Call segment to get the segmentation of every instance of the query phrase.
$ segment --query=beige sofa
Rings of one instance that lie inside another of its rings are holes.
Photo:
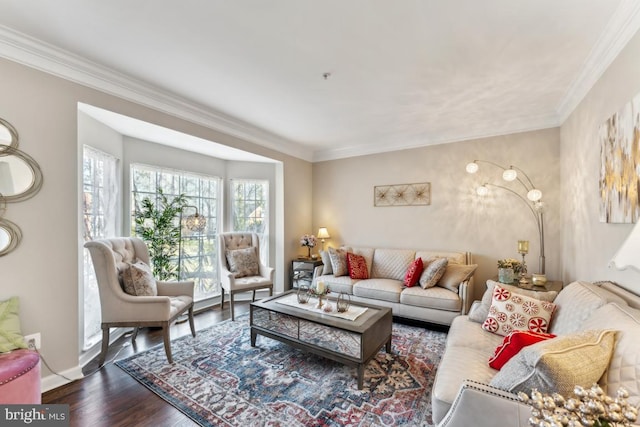
[[[350,295],[351,301],[369,303],[392,308],[393,315],[395,316],[449,326],[454,318],[468,311],[473,293],[473,275],[468,280],[458,281],[460,267],[472,264],[471,254],[467,252],[435,251],[428,251],[405,249],[367,248],[346,246],[345,250],[364,257],[368,271],[368,279],[352,279],[347,275],[337,277],[333,274],[324,274],[324,266],[317,267],[314,271],[313,286],[319,281],[323,281],[330,289],[333,294],[344,292]],[[406,272],[411,263],[419,257],[425,262],[437,258],[447,258],[449,265],[445,273],[436,286],[426,289],[419,286],[405,287],[403,281]]]
[[[502,390],[490,385],[499,371],[489,367],[488,360],[505,337],[488,332],[481,328],[481,322],[487,311],[486,298],[484,303],[475,301],[468,315],[458,317],[453,321],[449,331],[446,348],[438,369],[432,392],[433,420],[438,427],[450,426],[463,427],[528,426],[528,419],[531,415],[530,407],[522,403],[514,392]],[[560,338],[584,331],[607,329],[615,330],[615,345],[608,366],[599,381],[605,392],[613,396],[619,387],[625,387],[630,393],[629,402],[637,407],[640,402],[640,298],[609,282],[594,284],[586,282],[574,282],[564,288],[554,300],[556,307],[550,325],[550,332]],[[535,364],[535,369],[542,365]]]

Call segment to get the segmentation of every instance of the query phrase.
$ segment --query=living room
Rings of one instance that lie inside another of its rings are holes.
[[[1,116],[19,130],[20,148],[39,162],[45,183],[36,197],[9,206],[4,216],[20,225],[23,236],[20,246],[9,255],[0,257],[2,276],[0,299],[18,295],[23,334],[42,333],[42,352],[53,369],[75,379],[81,376],[79,341],[79,251],[79,178],[78,103],[86,104],[271,159],[282,168],[274,186],[282,186],[274,207],[273,266],[276,271],[275,292],[287,290],[290,261],[305,251],[299,246],[299,238],[325,225],[332,235],[327,244],[470,251],[477,265],[475,299],[481,299],[485,281],[496,276],[496,259],[518,256],[516,242],[525,238],[532,243],[527,260],[535,269],[539,245],[534,221],[522,203],[502,195],[484,202],[475,196],[476,177],[465,172],[466,163],[479,159],[522,168],[544,193],[546,274],[551,279],[569,283],[576,280],[613,280],[629,291],[640,294],[640,275],[633,270],[617,271],[608,264],[634,225],[601,223],[599,219],[600,194],[598,185],[601,165],[598,127],[640,92],[640,35],[636,33],[637,10],[630,6],[629,20],[620,19],[617,37],[609,36],[609,49],[593,50],[572,87],[566,87],[552,125],[526,127],[508,133],[481,131],[453,142],[393,149],[398,138],[389,135],[387,147],[356,156],[316,159],[309,150],[263,133],[224,120],[222,115],[164,97],[151,99],[157,92],[141,86],[107,83],[97,67],[80,76],[78,58],[50,45],[35,45],[9,28],[11,24],[0,19],[0,59]],[[390,208],[373,206],[374,186],[418,182],[431,182],[431,204],[427,206]],[[320,69],[317,77],[321,84],[331,85],[340,78],[338,69],[325,80]],[[61,384],[44,368],[45,389]],[[468,129],[465,115],[460,115],[455,127]],[[504,123],[493,123],[498,130]]]

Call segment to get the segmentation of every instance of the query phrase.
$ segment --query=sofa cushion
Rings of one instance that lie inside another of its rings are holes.
[[[525,347],[514,357],[506,363],[490,382],[492,386],[514,393],[521,392],[530,393],[533,388],[537,388],[540,392],[549,394],[557,392],[564,396],[572,395],[575,385],[587,387],[598,381],[605,371],[609,363],[615,342],[615,330],[589,330],[544,341]]]
[[[435,287],[424,289],[418,286],[407,288],[405,287],[400,296],[400,302],[403,304],[421,307],[431,308],[450,311],[460,311],[462,302],[457,293],[455,293],[447,289]]]
[[[597,309],[584,323],[583,328],[588,329],[601,327],[604,325],[617,331],[614,351],[606,373],[601,379],[600,384],[612,397],[619,387],[625,387],[630,395],[628,401],[635,406],[640,405],[640,342],[638,338],[640,334],[640,310],[615,303],[609,303]]]
[[[353,294],[353,285],[359,281],[358,279],[352,279],[348,276],[342,276],[336,277],[333,275],[324,275],[322,276],[318,276],[314,281],[315,284],[318,281],[323,281],[325,285],[329,287],[331,292],[337,294],[344,292],[351,295]]]
[[[459,346],[479,349],[483,351],[485,363],[487,359],[494,351],[496,347],[502,343],[504,337],[483,330],[480,324],[470,320],[468,316],[457,316],[452,322],[447,337],[447,346]]]
[[[355,279],[368,279],[368,270],[366,262],[363,256],[348,252],[347,255],[347,266],[350,278]]]
[[[380,278],[393,279],[403,281],[405,273],[410,263],[413,262],[415,252],[411,250],[397,249],[376,249],[374,253],[372,270],[370,278]]]
[[[457,293],[460,284],[470,278],[474,273],[477,268],[477,264],[466,265],[462,264],[448,264],[445,269],[443,276],[439,280],[436,285],[450,290]]]
[[[403,289],[403,283],[399,280],[379,278],[372,278],[374,279],[361,280],[354,284],[353,289],[353,294],[359,297],[388,301],[397,303],[400,302],[400,296]]]
[[[595,310],[609,302],[617,302],[622,305],[627,305],[622,298],[604,290],[591,283],[579,281],[572,283],[563,289],[554,302],[557,304],[557,309],[552,320],[549,332],[553,333],[559,336],[572,333],[583,330],[582,325],[586,319],[590,317]]]
[[[410,265],[406,273],[404,278],[404,282],[403,282],[406,287],[412,287],[416,285],[422,273],[423,269],[423,263],[421,258],[416,258]]]
[[[492,280],[487,280],[486,284],[487,288],[481,300],[480,304],[475,304],[469,312],[469,316],[471,320],[482,324],[486,319],[492,302],[493,292],[496,285],[498,285],[512,292],[536,298],[540,300],[553,302],[558,294],[556,291],[536,291],[523,289],[516,286],[503,284]]]
[[[444,274],[448,263],[448,259],[444,258],[436,258],[438,259],[433,259],[426,264],[423,272],[419,280],[420,286],[423,288],[427,288],[435,286]]]
[[[416,251],[415,258],[420,258],[423,260],[423,264],[426,265],[430,261],[437,258],[447,258],[450,265],[451,264],[467,264],[466,253],[462,252],[435,251],[434,251]]]
[[[553,338],[556,336],[555,335],[530,331],[521,331],[514,331],[505,337],[503,341],[495,350],[494,354],[489,360],[489,366],[495,369],[499,370],[513,357],[523,348],[541,341]]]
[[[486,321],[482,324],[482,328],[490,332],[505,336],[516,330],[530,330],[536,332],[546,332],[548,328],[552,314],[555,308],[555,304],[547,301],[543,301],[514,292],[496,285],[493,292],[493,299]]]
[[[328,250],[334,276],[343,276],[348,274],[348,270],[346,257],[347,251],[344,249],[339,249],[329,248]]]

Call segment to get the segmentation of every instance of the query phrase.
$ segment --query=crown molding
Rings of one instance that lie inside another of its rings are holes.
[[[480,129],[475,129],[471,132],[462,132],[454,135],[434,137],[423,136],[416,142],[416,138],[403,142],[394,141],[392,144],[387,141],[376,144],[366,144],[323,150],[318,150],[314,152],[313,162],[329,161],[358,156],[378,154],[387,152],[419,148],[435,145],[466,141],[546,129],[558,127],[561,125],[556,115],[549,115],[532,118],[525,118],[506,126],[496,123],[492,123]]]
[[[586,60],[578,76],[574,79],[565,96],[558,106],[557,111],[559,120],[562,124],[575,109],[627,44],[640,28],[640,3],[636,0],[622,0]]]
[[[103,66],[37,39],[31,37],[0,24],[0,56],[15,62],[79,84],[171,115],[245,140],[270,149],[308,161],[312,160],[312,152],[298,144],[228,115],[200,105],[185,98]]]

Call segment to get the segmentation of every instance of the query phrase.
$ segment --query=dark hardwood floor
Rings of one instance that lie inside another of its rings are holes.
[[[152,426],[156,427],[175,426],[189,426],[196,425],[189,418],[163,400],[113,364],[114,361],[145,350],[163,342],[161,330],[145,328],[139,331],[135,344],[131,344],[130,334],[122,337],[110,346],[107,361],[100,370],[97,366],[97,358],[83,368],[84,378],[45,393],[42,397],[42,404],[68,404],[70,408],[70,426],[88,427],[106,426]],[[230,318],[228,303],[222,313],[219,305],[194,315],[196,330],[203,329]],[[171,339],[190,334],[188,322],[184,321],[173,326],[171,330]],[[249,302],[236,302],[236,315],[248,312]]]

